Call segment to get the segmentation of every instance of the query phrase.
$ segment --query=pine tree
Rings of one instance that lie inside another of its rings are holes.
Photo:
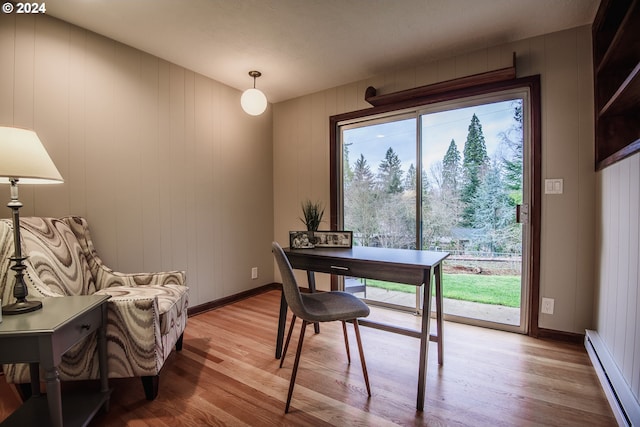
[[[401,168],[401,162],[394,150],[390,147],[387,151],[384,158],[381,162],[379,166],[378,178],[381,190],[386,193],[393,194],[401,193],[403,191],[402,180],[403,172]]]
[[[522,102],[518,101],[514,111],[514,119],[516,123],[509,131],[502,134],[502,141],[510,153],[510,158],[503,158],[503,162],[505,171],[505,183],[511,192],[511,196],[515,204],[522,203],[523,171],[523,138],[522,129],[523,125],[522,110]],[[513,139],[509,136],[513,134]]]
[[[353,143],[345,143],[343,153],[343,178],[346,186],[353,178],[353,171],[350,164],[349,159],[349,147]]]
[[[473,201],[484,176],[489,159],[486,151],[486,147],[481,125],[477,116],[473,114],[468,130],[468,134],[464,149],[463,171],[464,177],[464,186],[461,193],[461,198],[465,205],[463,213],[463,225],[470,228],[473,224],[474,213],[475,209]]]
[[[442,173],[443,183],[443,189],[455,192],[458,190],[460,175],[460,155],[455,142],[452,138],[448,149],[443,159],[443,169]]]
[[[366,160],[361,153],[360,158],[356,162],[354,166],[352,183],[364,183],[367,187],[373,185],[374,177]]]
[[[503,180],[503,174],[499,164],[495,162],[487,168],[485,179],[482,181],[474,198],[474,209],[473,228],[483,230],[483,240],[479,242],[482,246],[478,249],[494,252],[499,252],[512,250],[508,236],[509,228],[515,223],[513,214],[514,210],[510,205],[510,200],[505,186]]]
[[[405,191],[406,190],[410,190],[415,191],[416,187],[416,178],[417,178],[415,166],[412,163],[409,168],[405,177],[404,184]]]
[[[345,225],[354,232],[354,240],[359,244],[363,246],[370,246],[377,231],[377,201],[378,199],[375,187],[374,176],[364,156],[361,154],[354,166],[352,179],[347,185],[345,182],[344,209]]]

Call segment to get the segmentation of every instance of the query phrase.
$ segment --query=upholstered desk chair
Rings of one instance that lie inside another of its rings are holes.
[[[341,321],[342,323],[348,361],[350,363],[349,346],[345,321],[351,321],[354,326],[367,392],[371,396],[369,381],[362,346],[357,318],[368,316],[370,312],[369,307],[358,298],[348,293],[336,291],[307,294],[301,293],[289,262],[283,250],[277,242],[272,242],[272,250],[282,276],[283,290],[287,304],[292,311],[293,315],[280,363],[280,367],[282,367],[295,323],[298,317],[302,319],[302,323],[285,409],[286,414],[289,410],[302,348],[306,327],[309,323],[337,321]]]
[[[108,378],[141,377],[147,400],[154,400],[158,392],[159,372],[174,347],[180,351],[187,320],[188,292],[183,271],[128,274],[116,272],[105,266],[95,251],[85,218],[68,216],[63,218],[24,217],[20,222],[23,254],[27,254],[25,279],[30,298],[54,297],[95,294],[111,295],[108,301],[107,348]],[[97,338],[94,334],[73,347],[64,355],[58,368],[61,380],[99,379]],[[4,304],[12,301],[13,275],[9,273],[10,259],[13,255],[13,225],[11,220],[0,220],[0,295]],[[3,369],[9,383],[23,384],[31,382],[28,364],[4,364]]]

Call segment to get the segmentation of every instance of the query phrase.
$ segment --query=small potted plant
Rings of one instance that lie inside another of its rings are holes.
[[[322,220],[324,212],[324,205],[320,202],[312,202],[309,200],[307,200],[302,203],[302,209],[304,217],[299,219],[306,225],[308,231],[317,231],[320,224]]]

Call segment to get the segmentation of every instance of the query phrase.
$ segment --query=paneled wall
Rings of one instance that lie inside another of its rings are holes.
[[[125,272],[186,269],[190,290],[190,305],[194,306],[265,284],[273,282],[273,264],[269,246],[273,236],[272,158],[272,110],[259,117],[247,116],[239,106],[239,91],[158,58],[50,17],[0,14],[0,124],[35,129],[65,180],[63,186],[20,186],[20,198],[24,205],[20,215],[57,216],[72,214],[88,218],[97,250],[108,266]],[[0,198],[9,198],[9,187],[4,185],[0,187]],[[259,267],[259,279],[251,280],[251,267]],[[11,214],[7,208],[0,216],[7,217]]]
[[[600,267],[598,272],[596,318],[597,331],[627,382],[636,399],[640,402],[640,161],[640,153],[598,172],[598,243],[597,262]]]
[[[511,64],[512,53],[516,51],[518,76],[541,74],[542,94],[542,174],[544,178],[564,178],[564,194],[543,196],[542,205],[541,278],[540,295],[556,299],[554,315],[540,314],[539,327],[584,334],[585,328],[593,326],[595,206],[595,174],[593,169],[593,95],[590,27],[587,26],[485,49],[431,63],[416,64],[368,79],[274,105],[274,183],[275,239],[286,244],[288,230],[300,228],[300,202],[305,199],[329,201],[329,116],[370,107],[363,99],[366,86],[374,86],[383,94],[505,67]],[[328,288],[328,281],[325,276],[318,286]]]

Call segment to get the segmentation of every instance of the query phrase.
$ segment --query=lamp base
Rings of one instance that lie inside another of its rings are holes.
[[[25,301],[19,301],[15,303],[6,305],[2,307],[2,315],[14,315],[26,313],[36,311],[42,308],[42,301]]]

